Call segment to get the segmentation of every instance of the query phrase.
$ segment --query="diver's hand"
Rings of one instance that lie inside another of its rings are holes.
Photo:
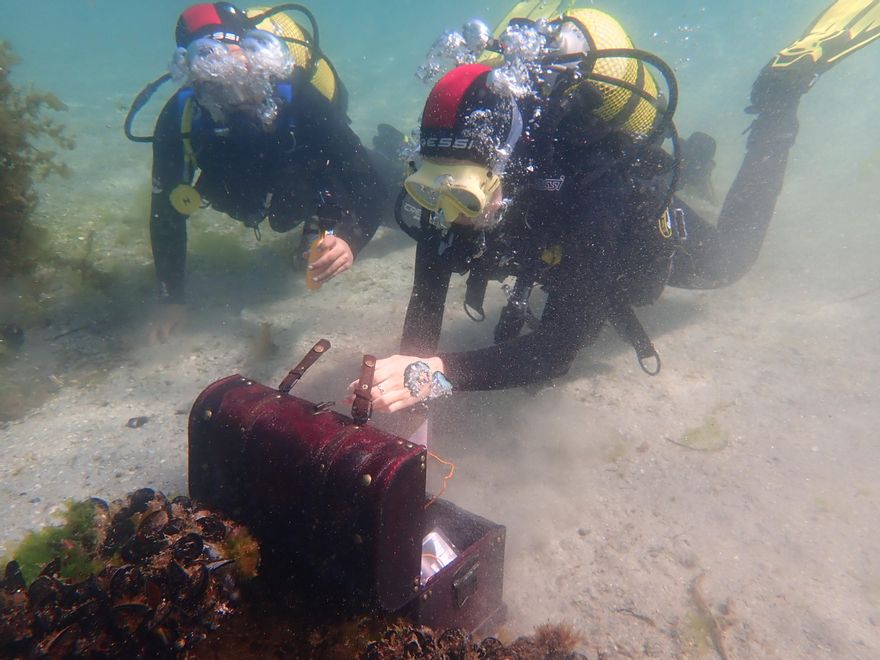
[[[431,374],[442,373],[444,369],[443,361],[439,357],[425,358],[397,354],[384,359],[377,360],[374,372],[373,385],[370,393],[374,412],[393,413],[447,393],[438,394],[436,390],[432,389],[431,382],[423,383],[420,390],[412,377],[410,379],[411,391],[406,382],[407,368],[417,363],[426,363]],[[357,380],[349,385],[350,394],[348,401],[353,400]]]
[[[154,345],[158,343],[165,343],[174,334],[184,326],[186,318],[186,305],[178,303],[161,303],[156,306],[153,317],[149,325],[148,332],[148,338],[150,345]]]
[[[326,234],[318,248],[322,255],[308,266],[309,276],[317,282],[324,283],[351,268],[354,260],[353,251],[346,241],[332,234]]]

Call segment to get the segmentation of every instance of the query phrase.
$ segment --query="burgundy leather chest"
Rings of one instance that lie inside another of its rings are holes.
[[[326,605],[340,603],[392,613],[399,612],[424,624],[439,627],[462,626],[473,631],[502,612],[501,593],[503,574],[504,528],[440,500],[425,503],[426,449],[366,424],[370,401],[364,395],[357,397],[351,418],[292,395],[289,389],[330,344],[321,340],[276,390],[235,374],[211,384],[196,399],[189,418],[189,495],[247,524],[260,540],[266,569],[284,574],[293,588],[300,587]],[[430,531],[440,529],[455,551],[429,580],[422,574],[423,542]],[[365,356],[358,392],[368,393],[372,382],[373,357]]]

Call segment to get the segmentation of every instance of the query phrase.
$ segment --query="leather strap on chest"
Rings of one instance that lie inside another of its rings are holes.
[[[325,339],[321,339],[315,344],[301,361],[291,370],[278,387],[278,390],[283,393],[289,393],[292,388],[304,374],[308,368],[312,366],[331,346],[330,342]]]
[[[369,355],[363,355],[360,377],[355,389],[355,397],[352,405],[351,416],[357,425],[362,425],[367,423],[371,416],[372,410],[372,404],[371,391],[373,384],[376,357]]]

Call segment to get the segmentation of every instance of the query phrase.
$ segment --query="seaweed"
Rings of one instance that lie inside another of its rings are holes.
[[[239,527],[233,529],[226,538],[223,545],[224,554],[235,562],[237,574],[244,580],[249,580],[257,576],[260,562],[259,544],[253,536],[243,527]]]
[[[260,361],[269,359],[278,353],[278,347],[272,337],[272,324],[268,322],[261,322],[259,335],[253,341],[253,355],[255,359]]]
[[[65,177],[69,175],[68,167],[58,160],[56,150],[42,148],[46,144],[68,150],[74,148],[74,141],[66,133],[64,127],[53,119],[50,114],[66,110],[66,106],[53,94],[32,89],[24,90],[12,84],[9,74],[18,61],[7,42],[0,43],[0,278],[28,271],[34,267],[41,236],[39,231],[31,222],[31,216],[38,200],[34,187],[35,182],[53,174]]]
[[[45,565],[56,559],[60,559],[60,576],[76,581],[82,580],[98,570],[99,566],[92,555],[98,538],[95,528],[95,504],[90,501],[68,502],[63,515],[63,525],[51,526],[28,534],[17,547],[14,558],[18,563],[26,582],[30,583],[38,576]]]
[[[705,574],[701,574],[692,581],[690,588],[690,593],[695,609],[690,618],[691,637],[701,656],[712,649],[721,660],[729,660],[730,656],[727,650],[725,642],[725,630],[732,624],[728,617],[720,617],[715,615],[702,592],[702,584]]]

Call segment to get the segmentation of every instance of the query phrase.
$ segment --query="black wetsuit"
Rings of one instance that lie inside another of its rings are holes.
[[[487,348],[440,354],[448,377],[457,390],[485,390],[521,386],[565,374],[580,348],[594,341],[606,323],[611,323],[641,353],[654,351],[631,309],[657,300],[666,284],[686,288],[714,288],[737,281],[757,259],[782,184],[787,157],[797,131],[796,101],[784,111],[759,115],[751,129],[746,157],[723,206],[717,225],[708,223],[675,197],[668,216],[664,212],[671,166],[661,149],[643,150],[637,161],[606,167],[632,147],[621,140],[607,139],[604,147],[581,150],[570,142],[567,149],[557,146],[553,160],[534,178],[505,174],[506,195],[514,189],[514,200],[498,230],[484,234],[456,226],[445,235],[427,227],[417,249],[413,290],[404,325],[401,354],[436,356],[450,274],[468,271],[478,291],[481,271],[493,275],[517,275],[542,284],[549,294],[539,324],[530,332],[502,340]],[[541,259],[542,251],[554,245],[563,246],[561,262],[553,267]]]
[[[180,184],[191,184],[196,170],[187,158],[182,135],[184,105],[188,96],[193,104],[191,140],[195,163],[200,172],[194,187],[211,206],[255,228],[266,217],[274,231],[287,231],[318,213],[321,194],[328,191],[342,218],[334,233],[347,242],[355,254],[370,240],[380,222],[385,193],[363,145],[348,124],[347,117],[301,77],[275,88],[279,112],[271,130],[265,130],[254,120],[242,116],[229,119],[228,124],[218,124],[200,107],[189,89],[180,90],[165,106],[156,125],[153,153],[153,188],[150,225],[152,246],[161,300],[183,302],[187,236],[186,217],[173,208],[168,195]]]

